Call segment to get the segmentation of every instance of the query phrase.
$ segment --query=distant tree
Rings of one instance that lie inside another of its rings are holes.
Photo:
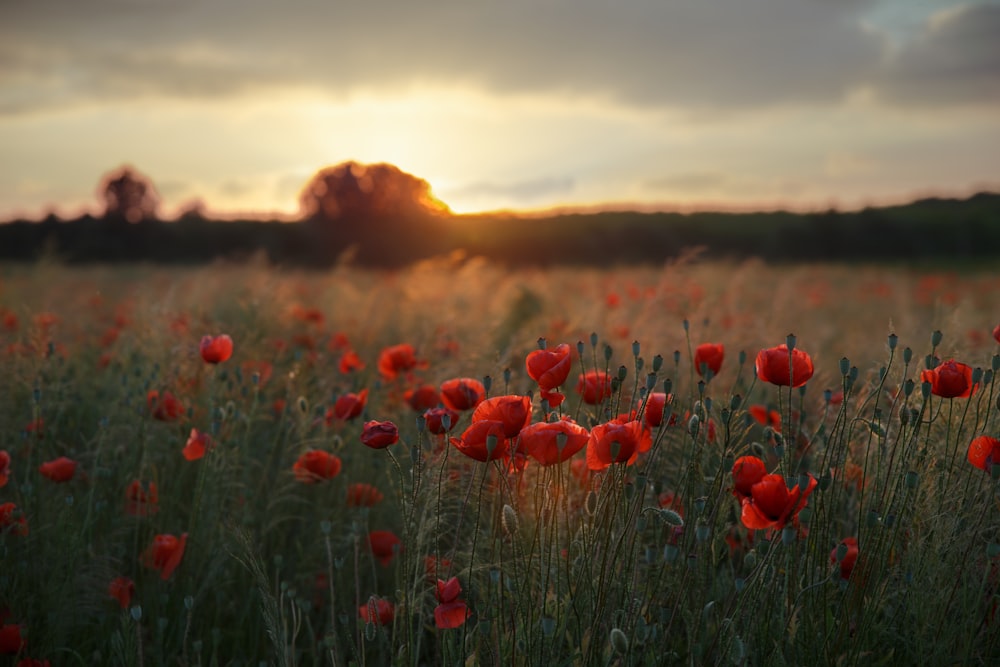
[[[300,196],[300,208],[305,219],[324,218],[330,220],[347,219],[368,219],[399,215],[447,213],[449,208],[431,193],[429,184],[424,180],[402,171],[393,165],[382,163],[366,165],[351,161],[319,170],[307,183]]]
[[[123,219],[130,223],[136,223],[155,218],[160,202],[159,196],[150,179],[130,166],[126,165],[115,171],[105,175],[102,179],[98,189],[98,196],[105,204],[105,215],[109,218]]]

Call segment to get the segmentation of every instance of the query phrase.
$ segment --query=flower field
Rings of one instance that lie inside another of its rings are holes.
[[[518,270],[457,257],[384,274],[348,267],[308,274],[258,266],[71,268],[45,263],[0,268],[0,665],[609,665],[996,664],[1000,657],[1000,403],[995,374],[1000,370],[1000,275],[880,266],[728,264],[685,260],[659,268]]]

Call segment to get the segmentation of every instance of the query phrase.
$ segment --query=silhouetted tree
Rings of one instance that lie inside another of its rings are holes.
[[[150,179],[130,166],[126,165],[104,176],[98,189],[98,195],[105,204],[105,217],[123,219],[130,223],[136,223],[146,220],[154,219],[160,202],[159,196]]]
[[[352,161],[319,170],[307,183],[300,196],[300,204],[303,215],[306,219],[324,218],[328,220],[381,218],[387,216],[438,213],[448,213],[447,206],[432,195],[429,184],[424,180],[402,171],[393,165],[382,163],[366,165]]]

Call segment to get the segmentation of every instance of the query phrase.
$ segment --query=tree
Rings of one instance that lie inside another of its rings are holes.
[[[124,165],[119,169],[104,176],[98,189],[98,196],[105,202],[105,217],[123,219],[130,223],[135,223],[155,218],[160,201],[159,196],[149,178],[128,165]]]
[[[382,163],[366,165],[351,161],[325,168],[316,173],[306,185],[300,196],[301,210],[305,219],[323,218],[329,220],[383,218],[387,216],[448,213],[447,206],[431,194],[429,183],[424,180],[402,171],[393,165]]]

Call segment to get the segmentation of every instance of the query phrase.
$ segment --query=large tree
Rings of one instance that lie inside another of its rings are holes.
[[[136,223],[155,218],[160,202],[159,196],[150,179],[130,166],[126,165],[103,176],[98,189],[98,195],[105,205],[105,217],[123,219],[130,223]]]
[[[426,181],[405,172],[390,164],[382,163],[366,165],[351,161],[319,170],[307,183],[300,196],[301,210],[305,219],[325,218],[329,220],[348,219],[368,219],[402,215],[448,213],[448,207],[433,195]]]

